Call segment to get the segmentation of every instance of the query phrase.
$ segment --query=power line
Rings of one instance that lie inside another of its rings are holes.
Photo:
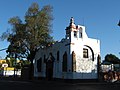
[[[0,49],[0,51],[6,50],[8,48],[3,48],[5,49]]]

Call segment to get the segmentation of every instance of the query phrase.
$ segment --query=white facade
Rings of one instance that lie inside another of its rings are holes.
[[[43,78],[49,77],[49,76],[53,78],[66,79],[96,79],[98,78],[97,73],[97,69],[98,57],[100,54],[100,41],[96,39],[88,38],[88,37],[85,31],[85,26],[79,25],[76,26],[74,23],[74,19],[72,17],[70,20],[70,23],[68,27],[66,27],[66,34],[65,38],[64,38],[59,42],[57,42],[50,46],[46,48],[43,48],[39,49],[37,53],[36,53],[34,65],[34,76],[37,77],[45,77]],[[50,60],[51,62],[51,64],[47,64],[49,63]],[[52,56],[52,60],[51,58]],[[49,69],[50,68],[52,69]]]

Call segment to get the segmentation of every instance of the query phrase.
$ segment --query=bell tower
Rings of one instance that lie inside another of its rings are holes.
[[[71,38],[71,32],[76,31],[75,28],[76,30],[76,25],[74,23],[74,19],[75,18],[71,17],[70,22],[68,27],[66,27],[65,31],[66,29],[66,38],[69,39]]]
[[[83,39],[88,38],[86,32],[85,31],[85,27],[81,25],[75,25],[74,20],[73,16],[72,18],[71,16],[70,22],[68,27],[66,27],[65,31],[66,29],[66,39],[69,39],[71,41],[69,42],[74,42],[79,39]]]
[[[65,31],[66,29],[66,39],[70,39],[68,40],[72,41],[72,39],[74,39],[78,38],[78,32],[77,27],[74,22],[74,18],[72,17],[71,16],[70,22],[68,27],[66,27]]]

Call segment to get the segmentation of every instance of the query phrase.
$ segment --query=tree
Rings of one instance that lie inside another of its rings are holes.
[[[6,63],[7,63],[9,67],[15,67],[16,60],[15,59],[15,58],[10,58],[8,59],[10,60],[6,59]]]
[[[1,39],[7,39],[7,41],[11,44],[8,47],[7,51],[5,51],[9,54],[6,56],[11,57],[17,59],[18,57],[21,61],[21,59],[26,58],[31,62],[31,68],[30,73],[32,73],[33,69],[33,60],[35,56],[36,51],[40,48],[46,47],[49,44],[53,43],[54,41],[51,35],[50,34],[52,33],[51,26],[51,21],[53,20],[52,13],[52,7],[49,5],[44,6],[42,9],[39,9],[39,5],[37,3],[33,3],[28,9],[25,15],[25,16],[23,23],[22,20],[17,16],[9,19],[8,23],[12,25],[11,31],[6,31],[6,32],[2,34]]]
[[[120,62],[119,58],[112,54],[107,54],[105,57],[105,61],[115,64],[118,63],[120,63]]]

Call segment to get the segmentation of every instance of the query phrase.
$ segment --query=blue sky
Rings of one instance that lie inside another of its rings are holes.
[[[100,39],[101,43],[101,55],[103,60],[105,56],[105,55],[110,53],[114,54],[119,57],[120,57],[120,53],[119,55],[120,49],[120,27],[117,26],[117,24],[120,18],[120,0],[1,0],[0,3],[0,35],[8,29],[10,28],[10,25],[8,23],[9,18],[13,17],[14,16],[19,16],[22,20],[24,17],[25,13],[30,5],[34,2],[37,2],[41,8],[46,5],[51,4],[49,5],[53,6],[53,13],[54,19],[52,23],[53,25],[52,29],[53,31],[53,35],[55,40],[61,40],[65,35],[65,30],[66,26],[68,26],[70,18],[74,16],[75,24],[80,24],[85,25],[86,29],[86,31],[89,37]],[[3,42],[0,42],[0,49],[5,48],[10,44],[5,41],[1,41]],[[0,52],[0,58],[4,58],[6,54],[5,51],[1,51],[3,52]]]

